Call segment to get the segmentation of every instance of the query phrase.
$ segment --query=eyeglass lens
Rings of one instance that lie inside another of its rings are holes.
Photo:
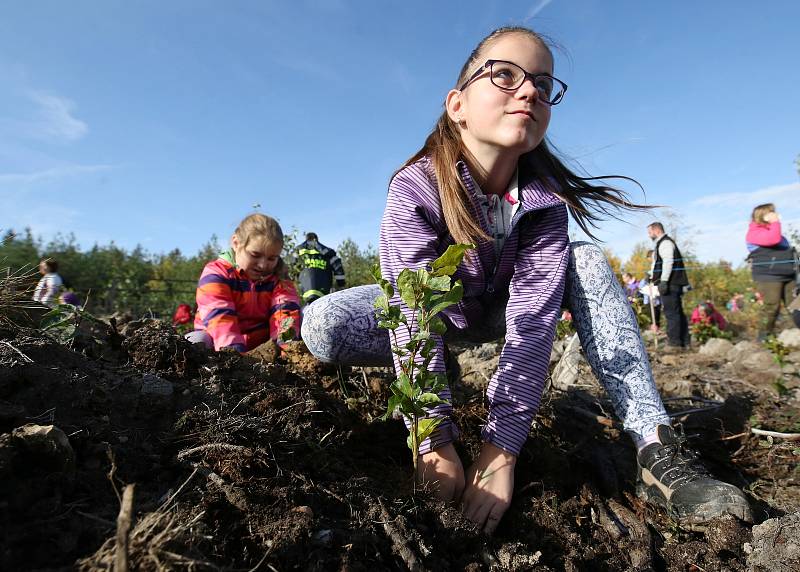
[[[526,72],[520,67],[513,63],[497,61],[491,63],[490,73],[490,77],[493,84],[502,89],[512,90],[520,87],[526,78]],[[554,79],[544,75],[535,75],[534,84],[541,98],[547,102],[551,102],[560,97],[562,89],[561,84],[554,84]],[[557,92],[554,97],[554,88]]]

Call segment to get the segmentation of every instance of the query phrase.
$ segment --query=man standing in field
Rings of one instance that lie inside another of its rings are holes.
[[[329,293],[334,283],[337,289],[343,288],[345,284],[345,275],[341,260],[334,250],[320,243],[317,234],[309,231],[306,236],[306,240],[297,247],[297,255],[302,268],[299,275],[299,281],[303,300],[308,304]]]
[[[674,240],[665,233],[663,225],[659,222],[652,222],[647,228],[650,239],[654,241],[654,250],[653,263],[651,271],[651,280],[657,286],[667,324],[668,347],[677,348],[688,348],[689,344],[688,322],[682,307],[682,298],[685,288],[689,286],[683,257]]]

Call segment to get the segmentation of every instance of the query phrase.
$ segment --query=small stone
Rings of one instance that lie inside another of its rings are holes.
[[[172,395],[174,391],[174,385],[169,381],[152,374],[146,374],[142,380],[141,393],[145,394],[149,394],[166,397]]]
[[[326,545],[331,545],[334,535],[332,529],[323,529],[316,532],[313,537],[314,541],[321,544]]]
[[[791,351],[784,359],[784,361],[787,362],[795,364],[800,365],[800,351]]]
[[[789,348],[800,348],[800,329],[796,328],[793,328],[782,331],[778,336],[778,341],[785,346]]]
[[[61,429],[53,425],[44,426],[32,424],[28,424],[13,430],[12,437],[28,454],[34,455],[41,460],[44,466],[52,470],[68,473],[74,472],[75,466],[75,455],[68,438]]]
[[[729,351],[726,357],[730,361],[736,366],[740,365],[743,359],[754,352],[763,351],[763,345],[750,341],[743,341],[734,345]]]
[[[755,572],[771,572],[779,570],[800,570],[800,512],[794,512],[779,518],[768,519],[761,524],[752,527],[752,548],[747,557],[748,570]]]
[[[191,393],[190,389],[186,388],[182,393],[182,395],[187,396],[191,395]]]
[[[763,350],[759,350],[742,357],[739,363],[739,365],[748,369],[759,371],[768,371],[776,373],[780,373],[780,368],[774,359],[771,353]]]
[[[710,339],[699,349],[698,353],[710,357],[724,359],[734,346],[730,341],[719,338]]]
[[[121,443],[127,443],[129,439],[127,436],[123,435],[122,435],[118,437],[118,441]]]
[[[313,515],[313,511],[310,507],[303,505],[304,506],[299,506],[292,509],[291,512],[302,514],[308,516],[309,518],[313,518],[314,514]]]

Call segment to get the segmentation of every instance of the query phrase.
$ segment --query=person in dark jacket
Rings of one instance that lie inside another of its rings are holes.
[[[687,348],[689,344],[689,335],[688,322],[682,306],[682,298],[685,288],[689,286],[683,257],[674,240],[665,233],[662,223],[653,221],[647,228],[649,237],[654,241],[654,257],[651,278],[652,282],[657,285],[667,324],[668,346],[679,348]]]
[[[758,337],[761,341],[773,333],[782,302],[787,309],[792,305],[797,283],[796,253],[782,233],[780,218],[773,203],[766,203],[754,208],[746,237],[746,244],[750,253],[747,259],[751,265],[752,278],[758,291],[763,295],[764,299]],[[797,324],[797,315],[793,311],[795,321]]]
[[[345,288],[345,274],[341,259],[334,250],[319,242],[317,234],[309,231],[306,236],[306,240],[298,246],[297,253],[302,269],[299,276],[300,288],[302,292],[302,297],[306,304],[309,304],[330,292],[333,285],[338,289]]]

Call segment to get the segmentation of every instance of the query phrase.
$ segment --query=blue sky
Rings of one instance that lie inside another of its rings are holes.
[[[287,229],[315,230],[332,247],[348,236],[361,245],[376,244],[389,175],[420,146],[441,111],[442,100],[471,49],[491,28],[522,23],[550,36],[564,47],[556,53],[556,75],[570,85],[566,100],[554,110],[549,136],[566,157],[577,159],[590,174],[623,174],[639,179],[647,191],[632,198],[670,207],[669,213],[627,215],[625,221],[603,224],[600,236],[624,260],[653,217],[670,216],[704,261],[722,257],[737,263],[744,257],[743,239],[751,208],[759,202],[775,202],[785,221],[800,228],[800,185],[795,160],[800,151],[800,33],[800,3],[790,0],[758,3],[738,1],[664,2],[569,0],[426,2],[358,0],[237,1],[0,1],[0,228],[30,228],[47,240],[57,232],[74,234],[83,246],[114,241],[128,249],[140,244],[152,253],[179,249],[192,254],[213,234],[226,238],[256,202]]]

